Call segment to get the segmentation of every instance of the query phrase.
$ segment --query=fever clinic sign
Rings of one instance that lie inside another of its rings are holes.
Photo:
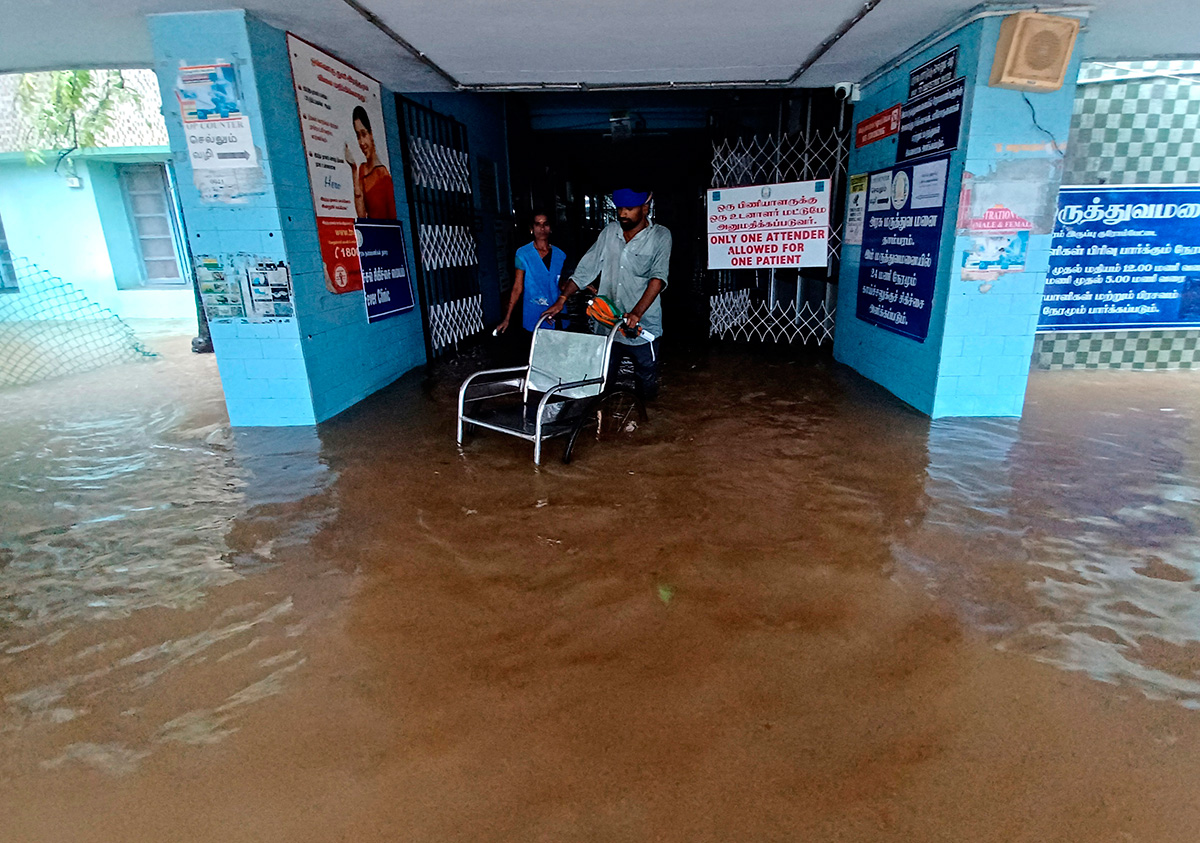
[[[811,181],[709,190],[707,197],[708,269],[806,267],[825,267],[828,263],[830,184],[828,180]]]

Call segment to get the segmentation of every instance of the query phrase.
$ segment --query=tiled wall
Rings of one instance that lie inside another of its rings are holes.
[[[856,318],[861,246],[843,244],[840,264],[834,353],[837,360],[848,365],[924,413],[933,414],[942,346],[948,286],[944,281],[945,271],[952,259],[954,211],[946,212],[939,261],[939,280],[933,299],[928,335],[923,343],[891,332]],[[854,107],[854,121],[858,122],[907,100],[910,70],[955,46],[959,46],[959,73],[976,65],[978,54],[979,24],[974,24],[937,43],[863,89],[862,99]],[[897,138],[893,136],[850,151],[849,173],[860,174],[887,168],[896,164]],[[959,193],[965,156],[965,143],[951,157],[946,193],[948,205]],[[970,105],[974,84],[973,74],[967,73],[963,120],[964,127],[970,119]]]
[[[279,261],[288,260],[280,226],[280,209],[273,190],[273,161],[264,141],[267,133],[243,11],[153,15],[148,17],[167,128],[169,133],[190,246],[194,255],[211,255],[230,260],[239,253]],[[177,67],[183,64],[202,64],[221,60],[231,61],[236,65],[243,99],[265,175],[265,192],[240,205],[211,205],[203,203],[194,184],[174,88]],[[313,425],[316,420],[305,377],[304,390],[284,398],[269,396],[266,376],[284,367],[295,373],[304,367],[295,320],[271,324],[213,321],[210,325],[230,421],[234,426]]]
[[[1085,63],[1081,69],[1067,148],[1064,184],[1200,184],[1200,61]],[[1043,369],[1082,368],[1194,368],[1198,363],[1194,330],[1155,330],[1149,331],[1049,332],[1038,334],[1034,366]]]
[[[415,311],[368,326],[361,294],[332,295],[325,290],[313,208],[285,34],[239,11],[151,15],[149,20],[166,120],[178,174],[181,198],[193,254],[226,257],[249,255],[290,264],[296,318],[267,323],[216,320],[210,324],[231,423],[235,426],[308,425],[335,415],[425,361],[419,312]],[[264,192],[239,205],[214,205],[201,202],[186,154],[177,101],[172,90],[179,64],[201,64],[220,60],[234,62],[265,177]],[[400,149],[393,99],[385,90],[383,100],[389,151],[399,163]],[[393,166],[398,211],[408,223],[401,167]],[[410,259],[412,235],[406,223]]]
[[[1035,348],[1035,365],[1042,369],[1109,368],[1154,369],[1185,369],[1200,368],[1200,329],[1167,331],[1163,330],[1088,332],[1059,332],[1039,334]]]
[[[971,24],[869,85],[855,109],[856,122],[906,100],[910,70],[956,45],[959,49],[958,75],[966,77],[962,138],[951,158],[942,241],[928,337],[922,344],[858,320],[855,314],[861,246],[844,246],[840,276],[835,356],[917,408],[933,416],[1020,416],[1050,247],[1049,233],[1031,236],[1024,272],[1007,273],[992,285],[961,280],[961,253],[971,245],[968,237],[956,235],[958,201],[964,170],[978,177],[993,175],[1000,167],[1021,171],[1022,162],[1035,161],[1043,172],[1061,173],[1057,157],[1043,130],[1050,131],[1060,146],[1066,140],[1073,97],[1070,83],[1058,92],[1027,95],[1036,112],[1036,123],[1022,92],[987,87],[1001,19],[989,18]],[[851,151],[850,172],[858,174],[894,165],[897,141],[894,137]]]
[[[335,295],[326,291],[308,174],[285,34],[248,16],[249,39],[254,53],[258,88],[265,104],[263,115],[273,129],[267,138],[283,237],[291,269],[300,341],[311,385],[315,418],[320,421],[336,415],[425,361],[423,329],[418,309],[370,325],[366,321],[364,300],[360,293]],[[382,103],[398,216],[404,228],[410,271],[416,271],[394,94],[382,88]]]
[[[1024,272],[1005,273],[992,283],[962,280],[961,255],[973,245],[969,233],[957,236],[950,272],[944,342],[940,362],[934,416],[1020,416],[1051,246],[1049,230],[1029,236]],[[1059,91],[1030,94],[987,86],[1002,20],[993,17],[982,22],[971,114],[964,141],[967,146],[966,170],[978,181],[985,178],[1013,179],[997,189],[999,195],[1019,196],[1036,177],[1058,179],[1061,161],[1046,133],[1052,135],[1060,149],[1066,142],[1074,94],[1069,81]],[[1046,191],[1045,228],[1053,214],[1053,190]],[[1073,80],[1079,63],[1076,58],[1066,77]]]
[[[1067,150],[1064,184],[1084,185],[1105,184],[1200,184],[1200,61],[1173,62],[1087,63],[1080,72]]]
[[[308,377],[296,322],[292,320],[275,323],[215,322],[210,325],[231,423],[238,427],[312,425],[316,422]]]

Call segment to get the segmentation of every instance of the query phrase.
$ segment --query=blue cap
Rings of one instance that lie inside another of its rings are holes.
[[[640,192],[625,188],[614,190],[612,195],[615,207],[621,208],[624,207],[629,208],[642,206],[649,200],[650,192]]]

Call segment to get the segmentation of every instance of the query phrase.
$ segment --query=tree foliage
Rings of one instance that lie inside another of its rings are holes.
[[[44,149],[58,152],[58,164],[78,149],[98,146],[100,137],[112,125],[120,107],[127,103],[137,105],[141,100],[140,92],[128,84],[121,70],[64,70],[23,74],[18,86],[16,100],[18,108],[30,129],[25,141],[26,154],[33,161],[42,162]]]

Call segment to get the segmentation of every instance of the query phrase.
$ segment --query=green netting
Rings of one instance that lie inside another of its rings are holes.
[[[41,269],[27,260],[16,258],[13,262],[17,284],[17,289],[0,291],[0,386],[22,385],[111,365],[156,356],[141,345],[132,329],[111,311],[91,301],[72,284]]]

